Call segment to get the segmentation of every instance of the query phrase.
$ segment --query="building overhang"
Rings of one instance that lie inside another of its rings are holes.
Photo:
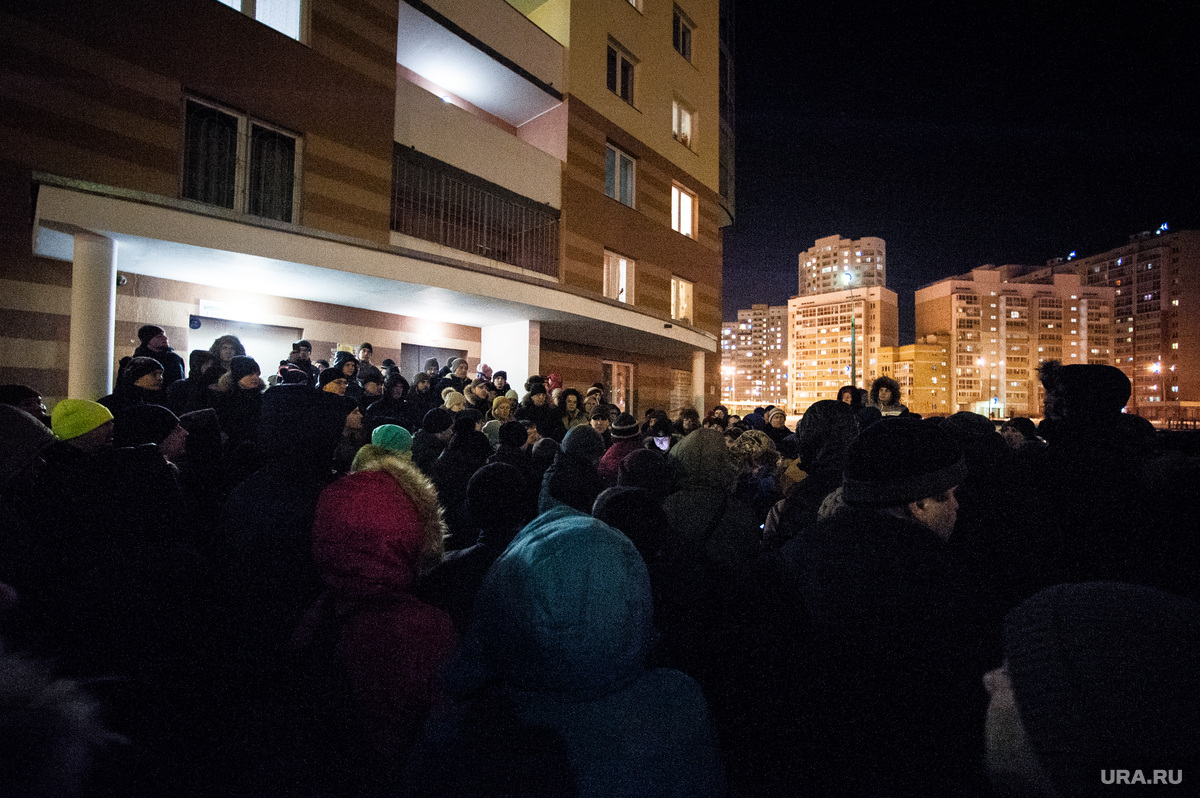
[[[94,233],[116,241],[118,271],[238,291],[327,303],[479,328],[521,321],[538,321],[542,338],[645,355],[675,356],[717,351],[717,336],[648,313],[564,289],[557,282],[470,260],[351,239],[297,226],[258,219],[191,202],[44,175],[34,175],[38,186],[33,234],[35,254],[71,261],[75,233]]]

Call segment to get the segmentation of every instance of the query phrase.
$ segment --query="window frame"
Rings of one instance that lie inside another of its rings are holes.
[[[611,250],[604,249],[604,264],[602,292],[605,297],[626,304],[634,305],[634,295],[636,260]],[[623,284],[619,272],[621,263],[625,266]],[[624,290],[624,298],[620,295]]]
[[[671,200],[671,226],[674,231],[693,240],[697,240],[698,210],[698,196],[678,182],[673,182]],[[688,199],[686,213],[684,200],[685,196]],[[683,222],[686,217],[687,226],[685,230]]]
[[[690,326],[694,324],[694,283],[676,275],[671,276],[671,316],[673,320],[684,322]]]
[[[272,25],[259,17],[258,10],[259,0],[219,0],[217,1],[229,7],[293,40],[307,45],[309,40],[311,0],[296,0],[298,7],[297,33],[294,37],[288,32]]]
[[[233,212],[290,224],[297,224],[300,213],[303,137],[299,134],[228,107],[186,94],[183,104],[183,145],[180,158],[180,194],[182,198],[214,207],[224,208]],[[190,150],[187,139],[191,133],[189,104],[220,114],[236,122],[236,145],[232,203],[228,205],[188,195],[188,171]],[[251,212],[250,208],[255,202],[251,180],[254,167],[254,136],[257,129],[290,139],[293,143],[291,178],[291,204],[287,218],[280,219]]]
[[[672,32],[672,41],[673,49],[685,59],[688,63],[692,63],[692,47],[694,39],[695,25],[684,11],[683,12],[677,4],[673,9]]]
[[[637,159],[631,155],[610,143],[606,143],[605,164],[605,195],[631,208],[636,208],[636,186],[637,180],[636,171]],[[621,167],[623,160],[629,162],[629,181],[624,181],[620,178],[623,173]],[[611,182],[613,186],[612,194],[608,189],[610,181],[610,152],[612,156],[612,163]],[[626,183],[628,183],[628,203],[623,197],[625,193]]]
[[[609,91],[616,95],[632,107],[636,107],[637,59],[625,48],[610,38],[607,45],[606,58],[606,85]]]
[[[676,97],[672,102],[672,134],[674,139],[689,149],[694,149],[696,120],[694,110],[686,103]]]

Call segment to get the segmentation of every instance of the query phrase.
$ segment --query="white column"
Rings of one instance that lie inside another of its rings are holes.
[[[507,372],[509,384],[520,394],[525,381],[531,375],[540,373],[540,322],[523,320],[515,322],[481,327],[481,361],[489,365],[494,371],[503,370]]]
[[[112,391],[116,284],[116,249],[114,240],[90,233],[77,233],[74,237],[69,348],[68,397],[94,400]]]
[[[693,355],[692,374],[693,396],[693,407],[703,416],[705,412],[705,351],[694,351]]]

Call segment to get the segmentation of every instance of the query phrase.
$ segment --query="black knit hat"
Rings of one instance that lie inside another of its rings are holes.
[[[483,465],[469,478],[466,488],[466,511],[472,523],[479,528],[487,530],[495,529],[500,530],[518,528],[527,520],[526,506],[523,498],[526,482],[520,470],[511,464],[500,462]]]
[[[168,409],[159,405],[143,404],[128,407],[119,411],[114,417],[113,442],[116,447],[126,447],[137,446],[149,443],[159,444],[179,425],[179,419]]]
[[[504,423],[499,427],[498,434],[498,439],[501,444],[514,448],[520,448],[525,444],[528,438],[528,434],[525,426],[518,421],[509,421]]]
[[[621,413],[612,424],[609,431],[613,439],[624,439],[637,437],[640,432],[640,427],[634,417],[628,413]]]
[[[901,416],[884,418],[862,431],[848,449],[843,482],[843,498],[848,505],[867,507],[891,507],[937,495],[959,484],[967,474],[961,449],[946,432],[918,420]]]
[[[1179,769],[1196,774],[1200,758],[1200,604],[1146,587],[1115,583],[1058,584],[1039,593],[1008,614],[1005,632],[1005,662],[1017,709],[1033,751],[1062,798],[1108,794],[1100,779],[1102,768],[1143,769],[1148,778],[1153,769]]]
[[[125,366],[123,377],[130,385],[142,377],[157,371],[163,371],[163,367],[161,363],[150,357],[139,356],[131,358]]]
[[[422,429],[427,432],[435,434],[443,432],[451,428],[454,422],[454,415],[444,408],[438,407],[428,411],[423,418],[422,425]]]
[[[230,371],[231,379],[235,382],[240,381],[243,377],[253,375],[261,375],[261,370],[259,365],[253,358],[246,356],[234,356],[230,361]]]
[[[149,341],[157,336],[165,334],[164,328],[151,324],[147,324],[139,328],[137,335],[140,341],[143,346],[148,345]]]
[[[540,383],[535,383],[530,387],[529,392],[530,397],[541,394],[546,394],[547,392],[544,384]]]
[[[346,379],[340,368],[331,368],[321,370],[318,379],[318,387],[323,389],[325,386],[338,379]]]

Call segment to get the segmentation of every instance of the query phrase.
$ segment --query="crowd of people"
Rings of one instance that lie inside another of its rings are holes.
[[[1168,790],[1200,775],[1200,561],[1194,441],[1124,413],[1130,381],[1113,366],[1043,364],[1046,419],[994,422],[969,412],[922,420],[900,403],[900,387],[887,376],[812,404],[792,429],[783,408],[630,413],[611,403],[607,386],[565,387],[554,373],[511,386],[504,371],[433,360],[409,380],[387,359],[376,365],[370,343],[317,364],[302,339],[267,377],[234,335],[190,353],[186,374],[162,327],[144,326],[108,397],[60,400],[49,413],[36,386],[0,387],[0,795],[825,796],[1094,796],[1125,783]]]

